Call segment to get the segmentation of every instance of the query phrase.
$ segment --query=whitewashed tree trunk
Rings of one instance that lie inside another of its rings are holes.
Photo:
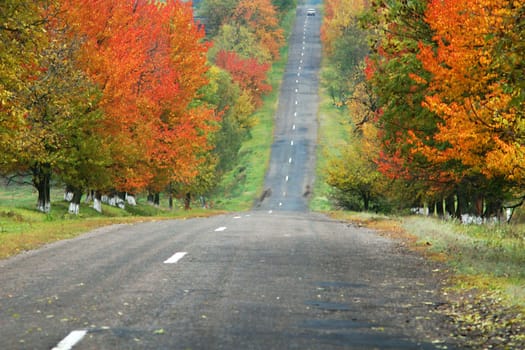
[[[46,214],[50,212],[51,204],[49,201],[41,201],[39,200],[37,204],[37,210],[43,213],[47,213]]]
[[[95,196],[93,200],[93,209],[100,213],[102,213],[102,201]]]
[[[132,195],[130,195],[126,193],[126,198],[125,198],[128,204],[132,206],[136,206],[137,204],[135,197]]]
[[[94,191],[92,190],[88,191],[87,191],[86,197],[85,199],[85,203],[90,203],[94,198]]]
[[[79,204],[72,202],[70,202],[69,207],[69,213],[72,214],[77,215],[79,214],[80,206]]]
[[[64,200],[70,202],[71,202],[74,196],[74,193],[70,191],[66,191],[64,194]]]

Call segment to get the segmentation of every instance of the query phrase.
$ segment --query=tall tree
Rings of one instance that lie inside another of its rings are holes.
[[[201,42],[205,32],[194,22],[190,4],[179,1],[168,1],[162,4],[145,1],[138,1],[131,3],[107,0],[89,1],[65,0],[63,6],[69,25],[83,42],[82,53],[79,64],[102,90],[101,104],[105,113],[103,124],[114,160],[112,173],[115,187],[121,191],[135,192],[152,186],[159,188],[171,181],[187,181],[194,176],[202,158],[196,154],[209,148],[207,135],[214,116],[208,108],[191,106],[192,101],[198,97],[197,92],[206,82],[206,57],[207,45]],[[92,19],[93,7],[100,15]]]
[[[461,179],[476,179],[487,194],[488,207],[501,206],[509,188],[525,181],[525,169],[522,165],[525,155],[525,132],[523,118],[523,99],[516,99],[521,90],[509,77],[508,68],[499,67],[500,39],[516,31],[516,16],[523,5],[514,6],[513,2],[483,0],[449,1],[431,1],[426,13],[426,20],[435,32],[433,45],[421,45],[421,52],[418,56],[426,70],[431,73],[428,95],[422,105],[442,119],[433,138],[434,144],[428,143],[420,147],[428,159],[437,164],[456,164],[447,168],[449,176]],[[493,211],[485,215],[495,215]]]
[[[415,137],[423,142],[433,142],[431,137],[435,132],[440,118],[422,106],[428,87],[426,79],[414,79],[414,76],[429,78],[430,74],[424,70],[418,56],[420,43],[432,43],[432,30],[424,19],[427,1],[400,2],[385,0],[373,3],[363,20],[364,27],[369,30],[372,53],[367,61],[366,75],[373,88],[373,92],[377,99],[377,105],[375,123],[379,130],[378,136],[381,142],[381,150],[378,163],[381,172],[391,178],[400,181],[405,181],[406,185],[417,188],[426,187],[425,192],[442,192],[449,191],[454,179],[443,177],[441,169],[433,166],[413,141]]]

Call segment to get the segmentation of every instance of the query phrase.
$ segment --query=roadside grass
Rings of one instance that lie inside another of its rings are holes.
[[[379,214],[348,212],[331,212],[334,218],[351,221],[375,229],[394,238],[401,238],[409,241],[412,248],[424,252],[433,259],[445,262],[452,268],[456,276],[455,282],[460,289],[477,288],[483,290],[500,291],[510,303],[525,307],[525,224],[503,224],[467,225],[451,220],[443,220],[429,217],[415,216],[393,217]]]
[[[448,285],[442,292],[447,303],[439,308],[439,312],[447,316],[451,329],[451,334],[464,347],[476,349],[525,349],[525,224],[466,225],[455,221],[446,221],[435,218],[416,216],[394,217],[370,213],[340,212],[330,212],[331,217],[375,229],[385,236],[403,241],[408,247],[448,266],[449,271],[444,275],[449,278]]]
[[[410,216],[402,219],[401,225],[406,230],[418,238],[416,244],[428,246],[429,251],[445,255],[449,263],[460,276],[470,276],[478,278],[484,288],[492,290],[502,291],[511,302],[525,307],[525,226],[521,224],[504,224],[466,225],[451,221],[444,221],[436,219]],[[475,279],[465,277],[462,282],[463,286],[468,280],[472,287],[477,287]]]
[[[471,348],[523,348],[525,344],[525,276],[525,226],[521,224],[465,225],[455,221],[446,221],[435,218],[416,216],[394,217],[369,213],[333,212],[332,217],[376,229],[387,237],[404,240],[411,249],[418,251],[435,260],[447,265],[452,273],[448,273],[449,282],[443,293],[448,304],[439,311],[448,316],[454,331],[454,336],[463,344]]]
[[[132,223],[165,219],[208,216],[221,213],[221,211],[197,208],[189,211],[184,211],[181,204],[172,210],[168,210],[166,200],[159,208],[148,204],[146,198],[138,197],[136,206],[126,206],[126,210],[103,204],[102,213],[97,212],[88,203],[81,203],[80,215],[73,215],[68,213],[69,205],[63,198],[63,190],[54,185],[51,194],[51,211],[47,214],[40,213],[35,209],[36,203],[36,194],[32,187],[27,185],[0,186],[0,260],[25,251],[35,249],[45,244],[64,239],[72,238],[82,233],[96,228],[113,224]]]
[[[349,117],[347,108],[339,108],[335,107],[327,93],[321,81],[319,88],[320,103],[318,114],[318,136],[316,162],[316,179],[314,185],[313,195],[310,204],[310,209],[314,211],[326,211],[334,209],[331,194],[332,189],[326,182],[326,170],[329,159],[337,155],[350,136],[348,126]],[[325,61],[323,61],[320,76],[323,76],[322,71],[326,68]]]
[[[268,75],[268,82],[272,87],[272,92],[263,97],[263,105],[254,113],[257,123],[250,132],[251,137],[244,142],[239,152],[239,160],[236,167],[224,175],[221,182],[213,195],[214,207],[229,211],[243,211],[248,210],[253,206],[255,199],[259,197],[263,190],[265,174],[269,163],[271,152],[271,145],[273,141],[274,119],[278,104],[280,89],[288,58],[288,44],[280,50],[280,59],[272,65]],[[288,38],[295,20],[295,9],[288,12],[283,21],[283,27]]]

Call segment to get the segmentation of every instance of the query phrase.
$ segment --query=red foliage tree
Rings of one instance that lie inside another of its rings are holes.
[[[239,84],[239,86],[250,93],[256,105],[258,106],[262,103],[261,96],[265,93],[271,91],[271,86],[265,82],[267,72],[271,65],[264,63],[258,63],[256,59],[252,58],[244,59],[239,57],[237,53],[229,51],[220,51],[217,55],[216,60],[216,64],[230,73],[234,81]]]

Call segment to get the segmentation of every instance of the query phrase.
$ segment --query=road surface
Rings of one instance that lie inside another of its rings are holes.
[[[433,277],[432,267],[421,257],[404,251],[397,244],[370,231],[333,220],[318,214],[257,211],[209,218],[112,226],[0,262],[0,349],[52,349],[69,337],[75,349],[391,349],[437,349],[433,341],[440,340],[438,329],[443,320],[434,310],[439,303],[438,279]]]
[[[321,15],[307,16],[307,9],[314,8],[319,14],[319,7],[311,4],[299,6],[297,12],[297,18],[289,42],[289,56],[281,88],[278,108],[275,119],[274,140],[269,167],[265,180],[265,193],[271,194],[256,204],[257,208],[266,210],[303,211],[308,209],[309,193],[314,182],[317,135],[317,123],[319,78],[318,77],[321,59],[321,48],[320,35]]]

